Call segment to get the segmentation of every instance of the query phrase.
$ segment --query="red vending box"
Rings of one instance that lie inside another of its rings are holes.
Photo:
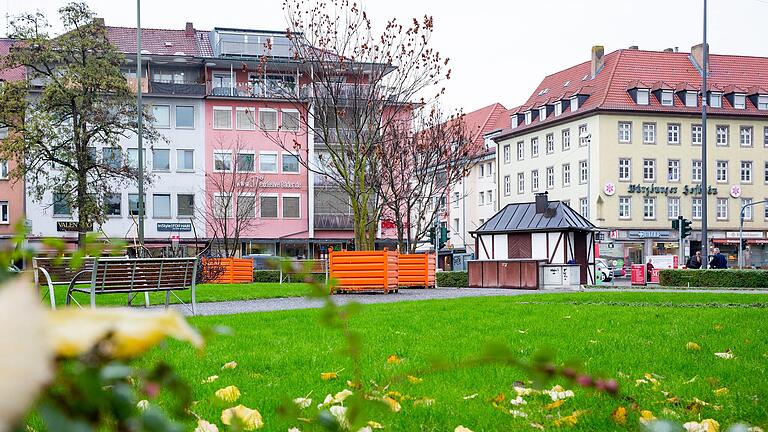
[[[646,285],[646,266],[642,264],[631,264],[631,285]]]
[[[658,284],[659,283],[659,279],[660,269],[654,268],[651,271],[650,283],[654,283]]]

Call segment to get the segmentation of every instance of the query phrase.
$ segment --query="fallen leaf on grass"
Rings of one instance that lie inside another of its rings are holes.
[[[234,369],[238,366],[237,362],[235,361],[231,361],[226,363],[221,367],[221,370]]]
[[[328,409],[334,418],[335,418],[338,425],[342,430],[347,430],[351,428],[350,422],[346,415],[347,408],[343,406],[335,405],[337,406],[332,406]]]
[[[240,390],[235,386],[231,385],[220,389],[215,392],[215,396],[222,401],[230,403],[236,401],[241,395]]]
[[[528,414],[522,411],[513,409],[509,411],[510,415],[511,415],[514,417],[527,418],[528,416]]]
[[[217,375],[212,375],[203,380],[202,383],[203,384],[211,383],[219,379],[219,376]]]
[[[362,388],[362,384],[358,382],[349,380],[347,380],[346,383],[348,387],[358,390]]]
[[[530,426],[535,429],[541,430],[545,430],[545,427],[542,425],[538,423],[533,422],[529,424],[531,425]]]
[[[529,331],[527,330],[518,330],[518,333],[523,334],[525,334]]]
[[[469,395],[463,397],[464,400],[476,399],[475,398],[479,395],[476,393]]]
[[[715,323],[713,327],[716,331],[718,331],[722,330],[723,326],[723,325],[719,323]]]
[[[685,384],[690,384],[694,382],[698,379],[698,375],[695,376],[689,380],[684,383]]]
[[[701,346],[697,343],[695,342],[688,342],[686,345],[686,349],[693,351],[697,351],[701,350]]]
[[[684,423],[683,426],[686,432],[719,432],[720,428],[720,424],[716,420],[710,419],[706,419],[699,422],[695,422],[693,421]]]
[[[528,403],[521,397],[523,396],[518,396],[514,399],[510,399],[510,403],[515,406],[524,405]]]
[[[462,425],[458,425],[454,430],[454,432],[473,432],[471,429],[467,428]]]
[[[413,406],[416,407],[430,407],[435,403],[434,399],[422,397],[422,398],[415,399],[413,402]]]
[[[624,425],[626,424],[627,416],[627,411],[625,407],[621,406],[617,408],[612,412],[611,416],[614,421],[615,422],[620,425]]]
[[[379,423],[371,420],[367,422],[367,425],[372,429],[381,429],[385,428]]]
[[[564,404],[565,400],[564,399],[560,399],[544,406],[543,408],[546,410],[552,410],[557,408]]]
[[[399,402],[398,402],[394,399],[388,396],[385,396],[382,400],[389,408],[392,412],[398,412],[401,410],[401,406]]]
[[[651,411],[647,410],[642,410],[640,414],[640,418],[639,420],[642,424],[647,425],[656,420],[656,418],[652,413]]]
[[[558,401],[556,400],[574,397],[574,392],[571,390],[565,390],[561,385],[556,385],[552,389],[541,391],[545,394],[548,394],[553,401]]]
[[[320,374],[320,378],[325,381],[333,380],[334,379],[338,378],[338,372],[325,372]]]
[[[507,399],[504,393],[500,393],[498,394],[490,401],[497,404],[502,402]]]
[[[262,428],[264,425],[261,414],[257,411],[246,407],[242,405],[241,405],[223,410],[221,416],[221,420],[223,424],[229,426],[234,424],[239,425],[246,431],[251,431]]]
[[[719,411],[723,408],[718,405],[713,405],[700,399],[694,397],[690,403],[685,408],[690,411],[695,413],[699,413],[703,407],[710,406],[715,410]]]
[[[715,390],[712,392],[717,396],[721,396],[726,394],[729,393],[729,389],[727,387],[723,387]]]
[[[402,359],[395,354],[393,354],[387,357],[387,364],[397,364],[401,363]]]
[[[407,380],[412,384],[418,384],[422,382],[424,380],[422,379],[411,375],[407,375]]]
[[[735,357],[730,349],[728,349],[724,352],[714,353],[714,355],[720,358],[725,359],[732,359]]]
[[[578,417],[587,412],[586,410],[576,410],[571,415],[559,418],[554,420],[553,424],[558,427],[563,426],[576,426],[578,419]]]
[[[201,419],[199,419],[196,427],[193,432],[219,432],[218,427],[214,424],[212,424],[205,420]]]
[[[305,397],[298,397],[300,398],[295,398],[293,401],[296,406],[297,404],[297,408],[304,409],[310,406],[312,402],[312,399]]]

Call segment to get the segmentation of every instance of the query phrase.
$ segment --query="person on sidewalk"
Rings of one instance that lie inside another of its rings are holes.
[[[728,265],[727,258],[722,254],[720,252],[719,248],[714,248],[714,254],[708,266],[713,269],[727,269]]]
[[[688,269],[700,269],[702,265],[701,253],[702,252],[697,250],[694,255],[690,256],[690,257],[686,265]]]
[[[650,282],[652,277],[654,267],[651,259],[649,259],[646,265],[646,270],[647,274],[646,278],[646,282]]]

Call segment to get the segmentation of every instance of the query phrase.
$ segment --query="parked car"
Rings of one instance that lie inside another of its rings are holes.
[[[602,281],[607,282],[611,281],[614,276],[614,270],[610,268],[609,264],[606,260],[601,258],[597,258],[595,264],[596,274],[602,275]]]

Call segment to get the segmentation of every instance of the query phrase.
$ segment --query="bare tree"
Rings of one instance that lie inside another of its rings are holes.
[[[381,147],[387,145],[387,132],[397,124],[410,121],[415,106],[429,103],[443,93],[444,89],[439,87],[442,81],[451,77],[447,60],[430,45],[434,22],[428,15],[405,24],[390,19],[381,31],[375,31],[368,16],[357,4],[344,0],[332,0],[320,3],[303,0],[285,0],[284,5],[288,22],[287,35],[295,59],[302,65],[306,78],[304,87],[284,92],[285,99],[300,108],[303,113],[299,119],[301,133],[292,134],[271,134],[281,147],[298,153],[301,164],[324,179],[348,197],[354,229],[355,247],[360,250],[373,250],[383,207],[380,197]],[[302,132],[313,136],[315,148],[314,157],[298,138]]]
[[[389,131],[387,145],[380,148],[380,192],[385,210],[385,216],[393,221],[397,230],[398,246],[402,252],[415,252],[418,240],[424,238],[440,212],[440,205],[434,205],[433,201],[449,194],[453,186],[467,175],[484,149],[483,145],[475,145],[472,141],[478,131],[469,129],[460,113],[447,116],[434,105],[430,108],[424,107],[414,118],[414,124],[403,123]]]
[[[211,243],[211,252],[225,257],[234,257],[239,249],[242,236],[258,225],[257,212],[259,208],[258,194],[261,184],[261,178],[256,172],[254,151],[247,151],[239,135],[231,140],[219,138],[217,142],[217,150],[214,156],[214,168],[206,172],[206,198],[204,204],[197,209],[205,223]]]

